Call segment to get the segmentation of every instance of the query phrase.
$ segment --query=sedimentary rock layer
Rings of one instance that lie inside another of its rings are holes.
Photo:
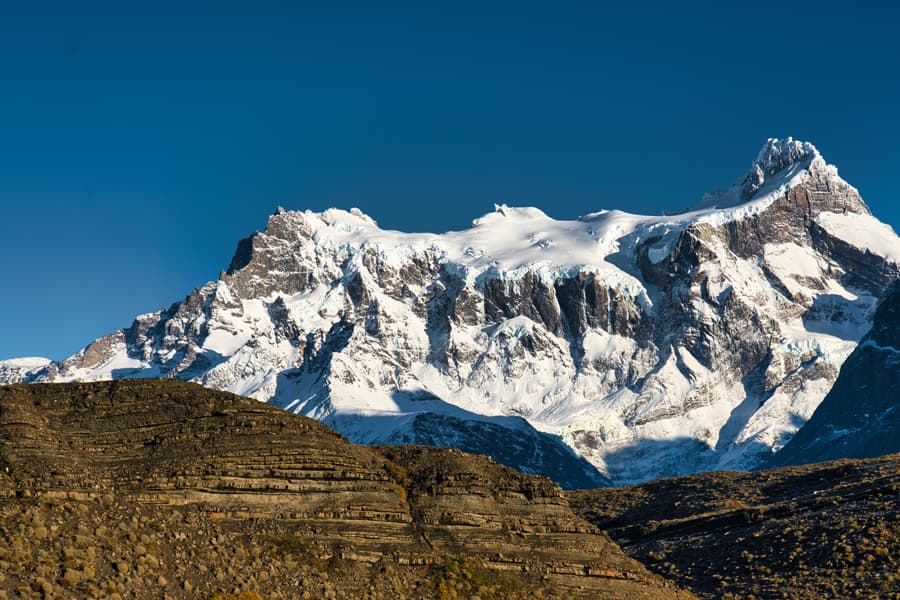
[[[101,383],[0,386],[0,511],[53,525],[5,521],[0,536],[0,559],[8,568],[0,589],[11,593],[22,587],[41,591],[43,584],[68,587],[71,598],[117,592],[120,583],[138,597],[191,596],[186,587],[229,590],[253,582],[286,598],[304,591],[295,578],[276,568],[265,586],[253,561],[253,546],[268,553],[293,552],[298,569],[311,569],[321,561],[343,561],[373,577],[372,569],[389,568],[402,574],[391,589],[415,596],[412,584],[430,585],[463,561],[480,573],[506,573],[517,597],[535,590],[554,596],[608,593],[625,597],[676,597],[679,592],[626,556],[601,532],[572,513],[560,488],[545,478],[525,475],[481,457],[435,448],[375,449],[353,445],[322,424],[255,401],[177,381],[129,380]],[[62,552],[72,536],[92,534],[85,545],[113,543],[94,531],[81,532],[78,516],[115,523],[130,515],[112,536],[149,536],[138,557],[128,547],[109,550],[116,556],[76,552],[78,560],[50,556],[49,551]],[[205,573],[221,562],[196,547],[204,536],[223,537],[217,544],[232,546],[224,555],[233,559],[223,580]],[[186,551],[213,562],[201,571],[176,566]],[[135,563],[152,545],[156,562],[137,576]],[[352,586],[336,570],[333,579],[349,593]]]

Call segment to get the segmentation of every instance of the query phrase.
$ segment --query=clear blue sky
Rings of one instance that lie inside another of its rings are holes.
[[[134,315],[167,306],[226,267],[238,240],[261,227],[274,208],[360,207],[388,228],[438,231],[462,228],[497,202],[537,206],[559,219],[607,208],[652,214],[685,208],[710,189],[727,185],[744,172],[767,137],[793,136],[813,142],[861,192],[879,218],[900,227],[900,43],[898,10],[883,3],[614,3],[494,4],[484,3],[330,4],[327,14],[297,2],[232,5],[153,2],[79,3],[4,2],[0,8],[0,358],[28,355],[64,358],[92,339],[130,323]]]

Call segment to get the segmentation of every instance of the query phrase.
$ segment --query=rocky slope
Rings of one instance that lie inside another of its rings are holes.
[[[577,513],[606,531],[630,554],[658,573],[668,576],[705,598],[811,599],[876,598],[883,600],[900,599],[900,454],[875,459],[842,461],[748,473],[710,472],[631,487],[569,493],[570,502]]]
[[[193,598],[228,592],[260,592],[267,598],[538,597],[689,598],[624,554],[607,536],[573,514],[560,488],[545,478],[525,475],[481,457],[434,448],[375,449],[352,445],[322,424],[255,401],[177,381],[140,380],[99,383],[0,387],[0,597],[135,598]]]
[[[569,487],[592,487],[605,481],[569,448],[618,484],[708,469],[755,467],[784,445],[808,419],[834,383],[840,367],[870,325],[876,301],[899,273],[900,239],[873,217],[855,189],[839,177],[810,143],[770,139],[745,176],[727,190],[707,195],[696,209],[676,216],[646,217],[606,210],[571,221],[556,221],[537,209],[500,207],[467,230],[436,235],[385,231],[360,211],[275,212],[265,230],[241,241],[227,272],[167,309],[138,317],[131,326],[94,341],[73,357],[5,379],[9,381],[62,381],[138,377],[175,377],[255,398],[323,421],[359,443],[435,443],[487,454],[525,471],[548,474]]]
[[[900,288],[895,286],[882,302],[876,312],[872,328],[841,368],[840,374],[831,390],[804,427],[771,461],[777,465],[803,464],[846,457],[853,458],[873,457],[900,451]]]

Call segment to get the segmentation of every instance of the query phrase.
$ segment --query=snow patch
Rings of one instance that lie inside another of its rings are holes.
[[[867,214],[822,212],[816,219],[816,223],[833,236],[861,250],[868,251],[874,254],[894,263],[900,263],[900,240],[892,228],[888,225],[879,221],[874,217]]]
[[[19,357],[10,359],[0,360],[0,368],[11,368],[31,370],[42,368],[50,364],[53,360],[42,357]]]

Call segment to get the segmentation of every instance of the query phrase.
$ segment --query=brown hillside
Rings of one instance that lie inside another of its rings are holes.
[[[623,488],[569,493],[571,505],[578,514],[608,532],[629,554],[648,565],[651,569],[708,598],[836,598],[900,599],[900,454],[875,459],[839,461],[751,473],[711,472]]]
[[[219,593],[258,592],[264,598],[500,598],[553,597],[666,598],[689,597],[626,556],[607,536],[573,514],[560,488],[543,478],[524,475],[480,457],[434,448],[374,449],[352,445],[323,425],[238,396],[175,381],[127,380],[108,383],[0,386],[0,597],[115,598],[204,598]]]

